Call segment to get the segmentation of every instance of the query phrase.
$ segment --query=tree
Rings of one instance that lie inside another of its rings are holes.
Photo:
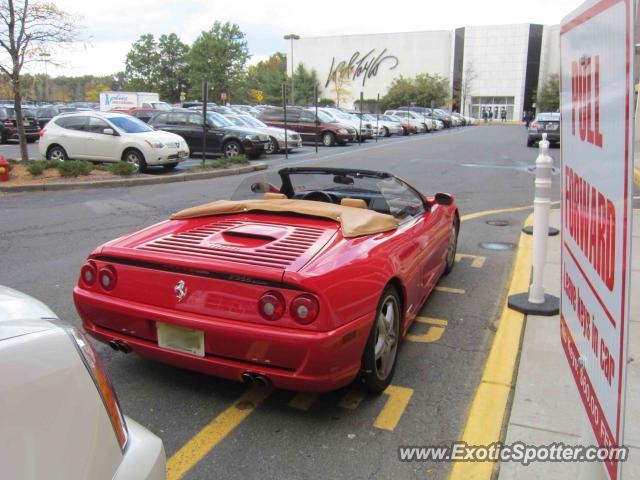
[[[351,96],[351,92],[349,87],[351,83],[351,75],[352,69],[348,68],[339,68],[334,74],[331,80],[333,85],[330,89],[334,95],[337,107],[342,103],[346,102]]]
[[[250,56],[244,34],[237,25],[227,22],[223,24],[217,20],[210,30],[202,32],[192,45],[189,55],[191,92],[196,97],[200,96],[202,82],[208,81],[211,91],[215,93],[215,98],[221,92],[226,91],[230,98],[234,98],[236,93],[240,94],[246,70],[246,64]],[[231,94],[232,90],[236,90],[233,96]]]
[[[153,92],[157,90],[158,82],[158,67],[160,59],[159,49],[154,37],[152,34],[143,34],[136,42],[132,44],[131,50],[126,54],[125,69],[125,78],[128,85],[132,90]]]
[[[282,53],[276,52],[266,60],[260,61],[255,65],[249,66],[244,82],[246,91],[250,92],[253,89],[261,91],[263,95],[263,102],[267,104],[280,104],[282,101],[282,84],[287,81],[286,68],[286,56]]]
[[[310,105],[315,103],[314,94],[315,88],[319,86],[319,82],[315,68],[308,72],[302,64],[298,64],[298,66],[294,73],[294,79],[296,102],[301,105]]]
[[[0,71],[5,78],[10,81],[13,92],[17,128],[20,144],[21,157],[24,161],[28,160],[28,154],[22,114],[22,70],[25,64],[35,60],[44,53],[48,53],[52,46],[72,43],[77,33],[77,23],[71,16],[53,4],[45,1],[15,0],[0,0],[0,52],[4,55],[0,56]]]
[[[559,110],[559,78],[557,74],[551,74],[537,95],[537,108],[539,112],[554,112]]]
[[[98,83],[96,86],[92,83],[88,83],[85,88],[85,100],[91,102],[99,102],[99,97],[101,92],[109,91],[110,89],[108,85],[104,83]]]
[[[413,79],[406,78],[402,76],[395,78],[386,94],[381,100],[381,108],[386,109],[410,105],[412,102],[419,106],[430,106],[432,101],[437,106],[444,105],[449,96],[449,84],[447,79],[436,74],[419,74]]]
[[[416,90],[411,79],[406,78],[402,76],[400,76],[394,79],[386,94],[381,99],[381,109],[387,109],[410,104],[416,101]]]
[[[462,105],[462,114],[465,115],[466,104],[468,99],[471,95],[474,80],[478,78],[472,61],[468,62],[464,72],[461,89]]]
[[[173,102],[179,101],[181,92],[187,89],[188,83],[188,69],[189,71],[188,59],[189,47],[181,41],[175,33],[167,35],[161,35],[158,40],[158,45],[159,61],[157,67],[157,76],[158,92],[162,99]]]

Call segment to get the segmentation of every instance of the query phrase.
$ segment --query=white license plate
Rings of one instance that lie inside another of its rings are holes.
[[[32,124],[28,121],[24,121],[23,124],[25,126],[29,126]]]
[[[204,357],[205,353],[204,348],[204,331],[181,327],[170,324],[160,322],[156,322],[158,345],[166,349],[188,353],[198,356]]]

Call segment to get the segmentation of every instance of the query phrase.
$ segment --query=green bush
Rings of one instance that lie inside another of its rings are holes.
[[[136,172],[136,168],[133,164],[128,162],[120,161],[110,166],[109,170],[115,175],[126,176],[132,175]]]
[[[69,160],[62,162],[58,162],[57,167],[59,172],[62,177],[75,177],[85,175],[89,175],[93,169],[93,165],[89,162],[82,160]]]
[[[33,176],[38,176],[42,174],[46,168],[47,161],[33,161],[28,163],[26,167],[27,171]]]

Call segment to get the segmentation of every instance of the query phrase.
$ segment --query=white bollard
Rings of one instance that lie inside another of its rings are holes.
[[[543,284],[544,267],[547,259],[547,244],[551,198],[553,160],[549,155],[549,143],[546,139],[547,133],[542,133],[542,139],[539,143],[539,154],[536,160],[535,195],[534,204],[533,243],[532,264],[533,272],[528,301],[534,304],[541,304],[545,302],[545,294]]]

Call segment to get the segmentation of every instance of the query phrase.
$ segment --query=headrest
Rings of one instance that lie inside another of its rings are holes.
[[[347,198],[342,198],[340,203],[342,206],[346,206],[356,208],[367,209],[367,205],[365,201],[361,199]]]
[[[276,199],[285,199],[288,197],[284,194],[280,193],[266,192],[263,197],[265,200]]]

